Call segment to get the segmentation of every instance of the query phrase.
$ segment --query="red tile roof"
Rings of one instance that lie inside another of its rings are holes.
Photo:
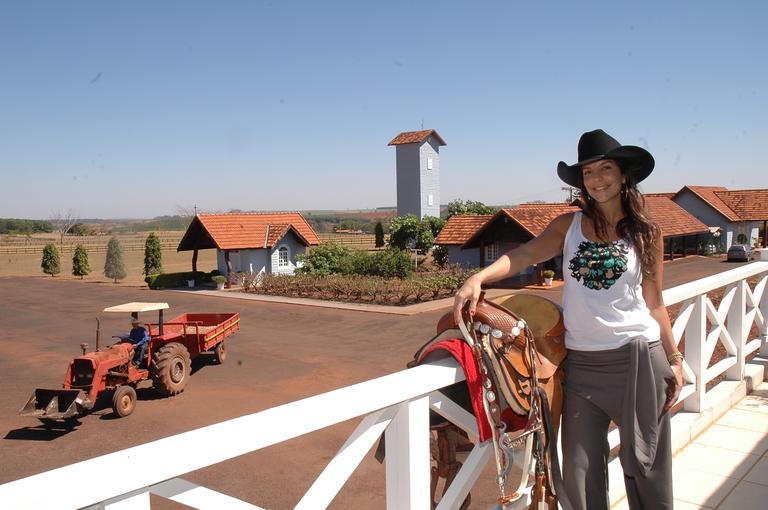
[[[676,196],[678,195],[687,189],[696,195],[707,203],[730,221],[735,222],[741,221],[739,217],[715,192],[728,190],[724,187],[716,186],[695,186],[687,185],[677,192]]]
[[[388,143],[389,146],[396,145],[416,143],[422,143],[432,136],[435,138],[440,146],[447,145],[437,132],[435,129],[431,129],[429,130],[407,132],[403,132],[399,134]]]
[[[714,194],[719,198],[744,221],[764,221],[768,220],[768,189],[740,190],[715,191]]]
[[[697,234],[698,233],[709,233],[709,227],[696,218],[666,196],[659,196],[659,194],[644,194],[646,209],[649,215],[659,226],[662,232],[663,237],[672,237]]]
[[[203,230],[213,241],[217,248],[224,250],[265,248],[272,248],[290,230],[294,232],[301,241],[310,246],[321,244],[318,236],[299,212],[262,212],[256,213],[202,214],[196,216],[179,244],[178,251],[184,251],[194,249],[194,236],[201,234],[198,230]]]
[[[498,218],[506,217],[510,218],[533,237],[540,235],[554,219],[566,213],[580,211],[579,207],[565,203],[547,203],[543,204],[521,204],[513,208],[502,209],[492,216],[452,216],[435,241],[436,244],[468,246],[483,232],[491,227]],[[667,194],[645,194],[647,211],[650,217],[660,225],[663,237],[670,237],[709,232],[709,227],[694,217],[671,200]]]
[[[472,237],[493,215],[453,215],[447,222],[434,241],[435,244],[442,245],[462,245]]]
[[[501,210],[505,213],[522,227],[534,236],[538,236],[542,233],[552,220],[566,213],[580,211],[579,207],[571,205],[567,203],[546,203],[544,204],[520,204],[515,207]]]

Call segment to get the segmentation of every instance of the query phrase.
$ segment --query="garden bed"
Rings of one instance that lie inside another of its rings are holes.
[[[471,273],[466,271],[454,269],[439,272],[417,273],[406,278],[388,278],[373,276],[349,275],[334,275],[326,276],[304,275],[285,276],[277,275],[245,275],[241,282],[245,292],[269,295],[328,300],[352,303],[377,304],[402,306],[451,297]]]

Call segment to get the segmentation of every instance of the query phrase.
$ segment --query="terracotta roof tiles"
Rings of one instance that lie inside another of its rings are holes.
[[[657,223],[661,230],[663,237],[672,237],[690,235],[709,232],[709,227],[696,218],[666,196],[659,196],[659,194],[644,194],[646,209],[650,217]]]
[[[435,129],[431,129],[429,130],[407,132],[403,132],[399,134],[388,143],[389,146],[416,143],[422,143],[432,136],[435,138],[440,146],[447,145],[437,132]]]
[[[190,235],[191,230],[202,227],[219,249],[226,250],[257,248],[272,248],[290,230],[294,231],[300,240],[311,246],[320,244],[320,240],[312,228],[299,212],[261,212],[257,213],[200,214],[193,221],[179,246],[179,251],[189,250],[187,239]]]
[[[678,195],[687,189],[698,196],[730,221],[735,222],[741,221],[737,213],[734,211],[718,196],[716,192],[721,191],[727,191],[726,187],[714,186],[697,186],[687,185],[679,191],[676,195]]]
[[[768,188],[762,189],[714,191],[714,194],[720,199],[744,221],[764,221],[768,220]]]
[[[534,236],[540,235],[551,222],[557,217],[570,212],[575,212],[580,210],[578,206],[573,206],[567,203],[546,203],[544,204],[520,204],[513,208],[503,209],[501,210],[517,222],[522,227]]]
[[[467,241],[490,219],[495,215],[456,215],[449,218],[447,222],[434,241],[434,244],[443,245],[462,245]]]

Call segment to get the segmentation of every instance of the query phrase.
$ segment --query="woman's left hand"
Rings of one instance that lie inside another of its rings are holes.
[[[674,380],[670,378],[666,381],[668,382],[666,392],[666,400],[663,411],[666,412],[670,410],[676,403],[680,394],[683,385],[682,366],[682,360],[678,358],[671,366],[674,376]]]

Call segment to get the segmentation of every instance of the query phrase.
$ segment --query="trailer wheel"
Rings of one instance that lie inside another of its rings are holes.
[[[227,357],[227,349],[226,342],[223,340],[217,344],[214,351],[216,358],[216,362],[219,364],[223,364]]]
[[[137,397],[135,389],[128,385],[121,385],[114,391],[112,402],[112,407],[115,415],[119,417],[125,417],[131,414],[135,407]]]
[[[182,345],[176,342],[172,342],[165,345],[154,353],[150,369],[150,371],[155,390],[162,396],[172,396],[181,393],[184,389],[190,376],[190,357],[186,348]]]

